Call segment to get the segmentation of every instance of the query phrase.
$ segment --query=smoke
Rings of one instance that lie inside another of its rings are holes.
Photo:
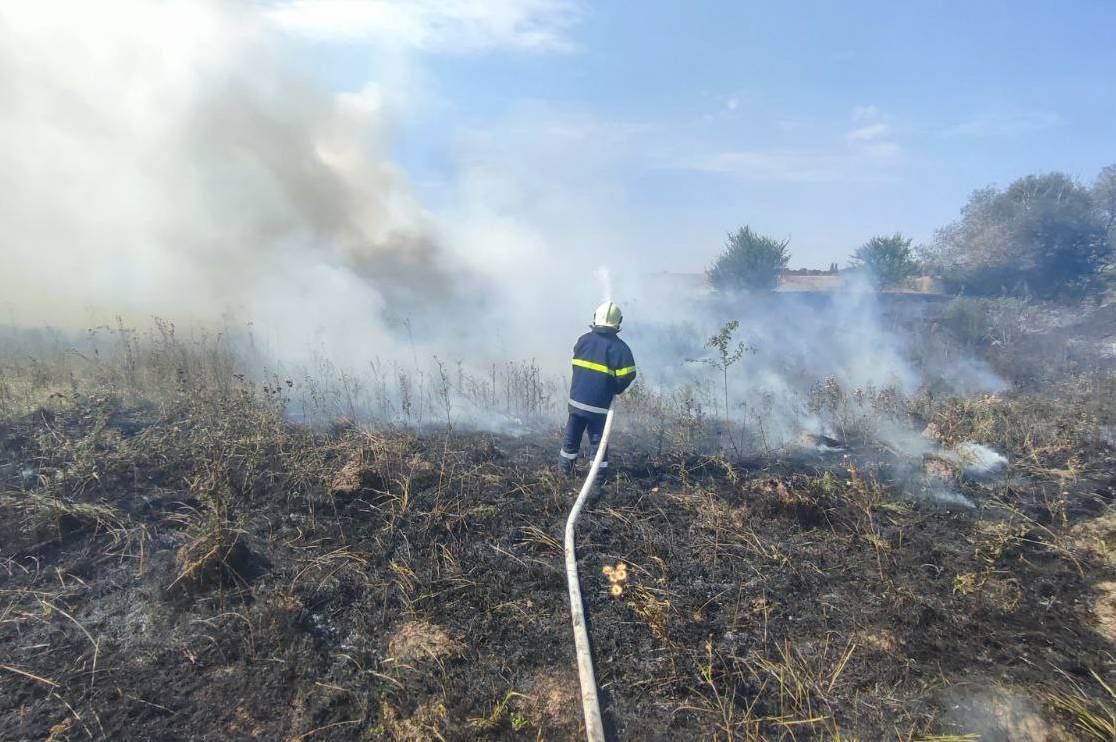
[[[1000,453],[978,443],[966,441],[954,447],[950,453],[949,459],[962,466],[962,473],[967,476],[978,478],[987,477],[1001,470],[1008,464],[1008,460]]]
[[[376,86],[342,96],[326,95],[288,68],[282,39],[248,6],[195,0],[115,1],[108,3],[17,3],[0,7],[0,179],[4,262],[0,292],[17,320],[81,326],[105,314],[144,317],[154,314],[205,322],[229,315],[276,331],[284,348],[304,348],[312,337],[335,351],[357,344],[370,348],[389,339],[381,316],[390,304],[445,303],[461,289],[460,270],[438,243],[428,214],[410,195],[400,174],[382,153],[389,121]]]
[[[599,283],[601,288],[601,303],[610,302],[614,302],[614,293],[611,272],[607,266],[599,266],[594,272],[594,276]]]
[[[107,3],[10,3],[0,7],[0,213],[4,269],[0,274],[0,298],[17,323],[88,327],[119,314],[140,324],[153,314],[203,324],[251,326],[272,367],[285,371],[325,360],[362,378],[376,363],[380,414],[397,419],[412,392],[434,405],[436,391],[418,389],[433,376],[456,387],[441,396],[457,422],[504,430],[525,409],[554,417],[562,411],[570,348],[601,300],[619,302],[644,386],[662,392],[713,384],[704,343],[728,318],[741,320],[739,338],[753,348],[732,372],[729,416],[745,423],[761,419],[773,446],[792,439],[804,429],[828,435],[839,415],[865,411],[857,389],[891,387],[910,393],[935,377],[964,390],[994,389],[999,380],[970,359],[914,363],[909,338],[885,323],[875,292],[861,288],[824,296],[714,297],[698,277],[659,275],[616,215],[627,195],[607,174],[638,160],[631,149],[654,130],[560,114],[541,103],[524,104],[487,131],[462,131],[449,194],[436,212],[423,207],[389,156],[395,100],[405,93],[381,81],[345,94],[326,93],[291,65],[305,51],[273,23],[292,19],[248,4],[198,0],[113,0]],[[515,13],[495,19],[496,36],[476,32],[467,48],[516,41],[564,49],[560,38],[540,34]],[[819,410],[810,392],[827,378],[852,393],[831,410]],[[296,10],[332,24],[347,6],[333,3],[326,19],[314,4],[296,3]],[[415,36],[416,49],[452,33],[443,27],[436,37]],[[401,26],[413,30],[424,16],[403,13]]]
[[[947,363],[941,353],[925,354],[929,343],[925,331],[917,335],[881,306],[881,296],[865,282],[852,281],[839,291],[725,296],[698,291],[690,284],[662,279],[647,286],[646,300],[634,303],[640,319],[628,331],[651,381],[666,387],[716,382],[707,362],[715,355],[703,342],[714,335],[726,320],[735,319],[740,323],[733,343],[744,343],[749,349],[732,368],[729,377],[729,417],[762,427],[766,443],[775,446],[796,442],[803,431],[844,440],[850,437],[885,441],[910,456],[919,456],[929,447],[902,417],[901,399],[930,385],[963,393],[999,391],[1004,383],[981,361],[968,357]],[[924,328],[928,323],[921,319],[915,324]],[[918,296],[909,301],[917,306]]]

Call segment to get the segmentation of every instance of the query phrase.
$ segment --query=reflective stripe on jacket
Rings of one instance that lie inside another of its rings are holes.
[[[632,352],[625,342],[618,337],[616,331],[604,328],[597,328],[579,338],[575,346],[572,361],[572,373],[569,405],[570,411],[579,414],[606,414],[614,397],[629,387],[636,375],[636,367]]]

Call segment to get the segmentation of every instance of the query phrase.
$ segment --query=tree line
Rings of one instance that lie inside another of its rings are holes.
[[[879,287],[896,287],[919,275],[933,276],[950,292],[981,296],[1012,296],[1075,301],[1107,292],[1116,283],[1116,164],[1104,168],[1093,183],[1085,186],[1064,173],[1029,175],[1016,180],[1003,190],[991,186],[974,191],[955,222],[937,230],[930,244],[918,245],[900,233],[873,237],[849,254],[849,268],[861,271]],[[725,248],[707,272],[711,285],[718,290],[768,291],[776,287],[790,260],[789,241],[762,235],[745,226],[728,235]]]

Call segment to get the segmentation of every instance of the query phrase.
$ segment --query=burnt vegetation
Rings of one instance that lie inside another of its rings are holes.
[[[0,394],[0,735],[6,739],[156,738],[425,739],[576,737],[581,727],[560,540],[572,485],[550,469],[556,429],[512,437],[456,431],[444,421],[425,428],[296,424],[288,419],[296,382],[247,378],[218,337],[182,341],[165,325],[146,341],[118,326],[100,355],[79,357],[63,349],[5,356]],[[818,386],[812,404],[833,414],[836,439],[812,439],[804,447],[763,448],[759,430],[738,431],[741,453],[716,446],[719,416],[695,417],[683,394],[667,399],[642,388],[628,404],[642,424],[617,437],[616,475],[583,518],[578,550],[607,722],[620,738],[791,739],[825,737],[928,739],[1016,738],[1038,735],[1111,739],[1116,711],[1112,643],[1116,636],[1116,520],[1112,516],[1116,382],[1101,358],[1080,349],[1111,323],[1098,314],[1067,321],[1051,369],[1010,395],[972,398]],[[872,432],[896,415],[921,428],[938,452],[968,441],[990,446],[1009,457],[1009,467],[990,476],[967,476],[955,458],[927,453],[914,488],[909,464]],[[1012,329],[988,320],[989,308],[952,304],[935,321],[1008,372],[1015,360],[997,340]],[[445,385],[501,399],[499,381],[459,379],[444,367],[426,382],[408,385],[436,414],[450,396]],[[1018,332],[1011,345],[1049,352],[1050,332]],[[936,499],[921,492],[938,482],[961,499]],[[660,429],[646,422],[678,415]],[[986,323],[965,324],[965,310]]]
[[[1106,170],[1090,190],[1056,174],[976,193],[959,220],[917,255],[901,234],[869,241],[855,257],[883,289],[928,270],[963,296],[880,295],[882,331],[907,338],[910,361],[928,370],[978,362],[1012,391],[981,395],[932,381],[912,393],[896,387],[851,386],[756,348],[731,318],[701,349],[701,338],[674,327],[654,340],[709,373],[666,388],[640,380],[624,398],[610,481],[582,518],[578,549],[606,725],[622,739],[1111,739],[1116,737],[1116,376],[1113,371],[1116,306],[1099,304],[1111,274],[1112,174]],[[79,338],[6,328],[0,348],[0,739],[212,738],[369,739],[575,738],[583,733],[562,559],[562,529],[574,486],[552,469],[564,383],[531,360],[475,369],[447,359],[374,361],[358,374],[324,362],[290,376],[261,372],[250,334],[180,336],[172,324],[159,320],[144,334],[118,322]],[[788,262],[787,244],[744,229],[733,235],[709,279],[721,293],[707,308],[808,317],[808,300],[767,294]],[[804,389],[792,415],[769,393],[742,393],[738,381],[757,370],[778,373]],[[811,429],[787,436],[794,415],[812,421]],[[823,315],[841,305],[817,301]]]

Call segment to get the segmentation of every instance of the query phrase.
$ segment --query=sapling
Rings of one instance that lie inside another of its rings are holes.
[[[754,349],[740,341],[733,347],[733,335],[739,326],[739,322],[735,320],[730,320],[723,325],[718,333],[707,341],[706,347],[717,351],[717,357],[701,359],[703,363],[714,367],[722,371],[725,414],[725,420],[729,419],[730,413],[728,380],[728,374],[729,368],[739,361],[745,352],[754,352]]]

